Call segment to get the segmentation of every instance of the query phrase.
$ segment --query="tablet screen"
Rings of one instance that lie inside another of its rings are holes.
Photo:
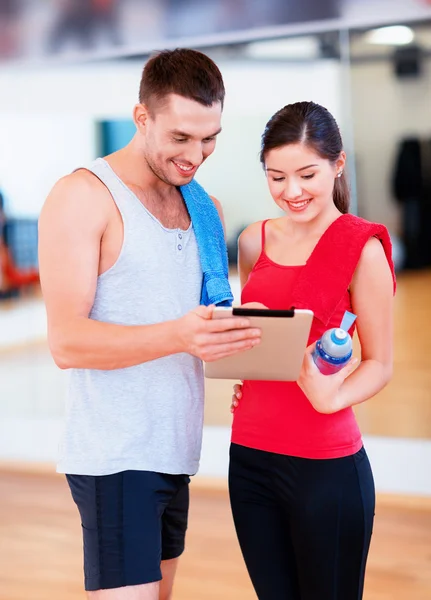
[[[256,308],[252,308],[234,307],[232,311],[232,316],[258,317],[272,317],[289,318],[293,318],[295,314],[294,309],[282,310],[262,309]]]

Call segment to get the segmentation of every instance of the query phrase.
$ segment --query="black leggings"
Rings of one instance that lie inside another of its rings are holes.
[[[334,459],[306,459],[271,453],[232,444],[230,451],[229,483],[231,504],[237,535],[248,571],[259,600],[362,600],[366,563],[372,531],[375,503],[374,483],[370,465],[364,448],[352,456]]]

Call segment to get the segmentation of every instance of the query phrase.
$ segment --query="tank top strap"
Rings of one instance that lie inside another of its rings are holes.
[[[124,221],[133,223],[134,211],[139,209],[142,212],[137,200],[131,191],[117,175],[103,158],[98,158],[88,165],[78,168],[84,169],[92,173],[103,183],[110,193]]]
[[[395,289],[395,274],[392,256],[392,245],[386,226],[370,222],[351,214],[345,214],[340,217],[329,226],[320,239],[296,282],[293,294],[293,305],[299,308],[306,308],[311,309],[319,320],[326,325],[342,300],[349,287],[364,247],[368,240],[372,237],[378,238],[382,244],[393,276]]]
[[[261,231],[261,253],[263,253],[265,252],[265,248],[266,230],[266,225],[269,220],[270,219],[267,219],[262,222]]]

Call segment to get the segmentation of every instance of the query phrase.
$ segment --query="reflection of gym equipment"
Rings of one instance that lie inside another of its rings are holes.
[[[405,268],[414,269],[431,266],[431,246],[430,242],[431,232],[431,138],[426,136],[423,138],[411,137],[400,140],[397,149],[392,180],[392,192],[394,198],[401,208],[401,216],[402,238],[405,249]]]
[[[39,275],[37,259],[37,221],[30,219],[10,219],[4,224],[3,241],[0,237],[0,250],[1,290],[7,292],[14,291],[18,291],[23,288],[39,282]]]

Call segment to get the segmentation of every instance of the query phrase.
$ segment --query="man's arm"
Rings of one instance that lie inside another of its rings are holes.
[[[84,171],[79,171],[58,182],[47,199],[39,219],[39,262],[42,288],[48,316],[48,338],[51,351],[55,361],[60,368],[118,369],[131,366],[179,352],[187,352],[208,361],[217,359],[254,346],[259,333],[249,328],[249,322],[241,318],[211,320],[212,307],[198,307],[182,318],[155,325],[125,326],[100,322],[89,318],[95,295],[99,266],[101,240],[108,223],[112,200],[106,189],[95,177]]]

